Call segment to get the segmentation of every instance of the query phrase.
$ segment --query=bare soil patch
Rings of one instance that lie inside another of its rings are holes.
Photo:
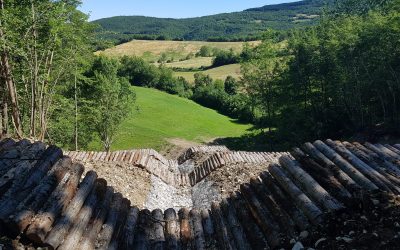
[[[131,204],[135,205],[143,209],[146,201],[147,197],[150,192],[151,188],[151,175],[144,170],[134,166],[127,164],[112,163],[100,162],[95,163],[85,163],[85,170],[88,171],[92,170],[97,172],[98,176],[105,179],[107,181],[108,185],[113,187],[116,192],[120,192],[125,197],[131,201]]]
[[[260,164],[240,163],[238,164],[233,164],[225,166],[211,173],[206,179],[215,183],[215,185],[219,187],[222,195],[222,197],[227,197],[232,193],[239,190],[241,184],[248,183],[252,177],[258,177],[261,173],[267,170],[267,164]]]
[[[170,144],[164,148],[160,153],[169,159],[176,159],[189,148],[191,147],[201,145],[198,143],[179,138],[170,138],[165,140]]]

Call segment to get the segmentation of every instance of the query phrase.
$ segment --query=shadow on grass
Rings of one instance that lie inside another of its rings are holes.
[[[262,152],[267,151],[273,151],[277,152],[290,150],[295,144],[294,142],[284,141],[277,139],[277,135],[274,131],[270,133],[254,127],[248,129],[248,133],[239,137],[235,137],[219,138],[208,144],[211,145],[223,145],[227,146],[230,150],[241,151],[258,151]]]

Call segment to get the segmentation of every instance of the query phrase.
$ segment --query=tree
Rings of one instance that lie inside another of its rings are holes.
[[[215,58],[213,60],[212,66],[215,67],[232,64],[238,63],[240,61],[240,57],[234,53],[233,49],[231,49],[228,51],[220,50],[219,52],[215,54]]]
[[[213,79],[208,75],[205,75],[201,73],[195,73],[194,76],[195,80],[194,82],[195,88],[203,87],[204,86],[208,86],[212,84],[213,83]]]
[[[10,63],[8,44],[7,38],[6,36],[5,25],[7,25],[4,20],[7,20],[6,13],[6,7],[4,3],[4,0],[0,0],[0,45],[1,43],[0,59],[1,63],[0,64],[1,68],[0,70],[2,82],[2,90],[9,90],[5,100],[10,102],[12,110],[12,115],[15,131],[18,137],[22,138],[22,125],[21,121],[20,110],[17,99],[17,90],[12,74],[12,69]],[[5,104],[1,104],[4,111],[2,116],[8,118]],[[3,125],[4,129],[8,126]]]
[[[225,92],[229,94],[230,95],[236,95],[238,93],[238,89],[239,85],[237,81],[234,77],[230,76],[228,76],[225,81],[224,84],[224,86]]]
[[[203,57],[208,57],[212,56],[212,48],[208,46],[205,46],[205,45],[201,47],[199,51],[196,55],[196,56]]]
[[[276,115],[278,110],[279,90],[279,82],[281,74],[284,72],[286,62],[285,59],[279,56],[279,49],[277,49],[272,39],[265,39],[262,44],[255,49],[253,59],[243,64],[242,70],[243,74],[243,82],[246,90],[252,100],[254,100],[253,105],[259,107],[265,119],[263,119],[262,126],[267,126],[270,133],[274,127]]]
[[[88,74],[89,80],[85,88],[85,94],[90,102],[90,110],[92,114],[87,116],[93,119],[93,125],[95,130],[103,144],[105,150],[109,151],[113,142],[117,130],[122,121],[128,116],[135,100],[135,95],[127,79],[118,76],[119,61],[111,59],[102,56],[95,59],[92,68]]]
[[[155,87],[159,79],[159,75],[158,72],[157,67],[148,63],[141,58],[137,57],[131,57],[125,56],[121,58],[121,66],[119,70],[119,75],[122,76],[127,77],[132,85],[140,86]]]
[[[76,10],[81,1],[71,0],[61,0],[57,1],[43,0],[1,1],[2,8],[0,30],[2,54],[1,67],[4,81],[7,86],[8,94],[6,99],[11,109],[12,124],[14,124],[14,133],[19,136],[28,135],[33,138],[43,140],[48,137],[49,119],[53,105],[61,92],[66,88],[74,73],[76,67],[80,67],[81,63],[90,57],[90,38],[93,31],[93,26],[87,22],[88,16]]]

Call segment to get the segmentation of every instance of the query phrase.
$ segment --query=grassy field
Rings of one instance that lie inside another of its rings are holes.
[[[153,41],[137,40],[133,40],[133,41],[119,45],[100,52],[96,52],[109,56],[114,56],[118,57],[126,55],[131,56],[139,56],[149,61],[157,61],[161,54],[164,53],[175,61],[185,58],[189,54],[195,54],[199,51],[202,46],[208,46],[212,48],[215,48],[227,50],[232,49],[236,52],[240,52],[243,47],[243,42],[215,42],[193,41]],[[260,43],[259,41],[248,42],[250,45],[254,46]]]
[[[210,69],[208,70],[203,71],[187,72],[173,72],[176,77],[180,76],[185,78],[186,80],[190,82],[194,82],[194,74],[197,73],[202,73],[206,75],[210,75],[214,80],[218,79],[223,80],[225,80],[227,76],[231,76],[237,79],[241,78],[240,68],[240,64],[230,64],[232,65],[227,65]]]
[[[222,115],[213,110],[203,107],[187,99],[182,98],[164,93],[157,90],[137,87],[134,87],[137,95],[137,107],[132,107],[132,113],[121,126],[112,148],[114,150],[138,148],[153,148],[157,150],[161,150],[168,145],[167,139],[182,139],[195,142],[205,142],[215,138],[236,137],[243,135],[251,126],[237,123],[228,117]],[[92,142],[91,149],[101,149],[101,142]]]
[[[196,57],[188,60],[175,62],[170,63],[166,63],[165,66],[171,68],[186,68],[184,69],[193,68],[208,67],[212,65],[213,57]]]

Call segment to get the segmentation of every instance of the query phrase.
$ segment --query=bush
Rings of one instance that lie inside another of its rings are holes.
[[[208,57],[213,56],[213,52],[211,47],[207,46],[203,46],[199,49],[201,50],[195,55],[198,57]]]
[[[239,63],[240,61],[240,56],[235,54],[233,50],[232,49],[228,51],[220,51],[214,56],[216,56],[213,60],[212,66],[215,67],[217,67],[225,65]]]

